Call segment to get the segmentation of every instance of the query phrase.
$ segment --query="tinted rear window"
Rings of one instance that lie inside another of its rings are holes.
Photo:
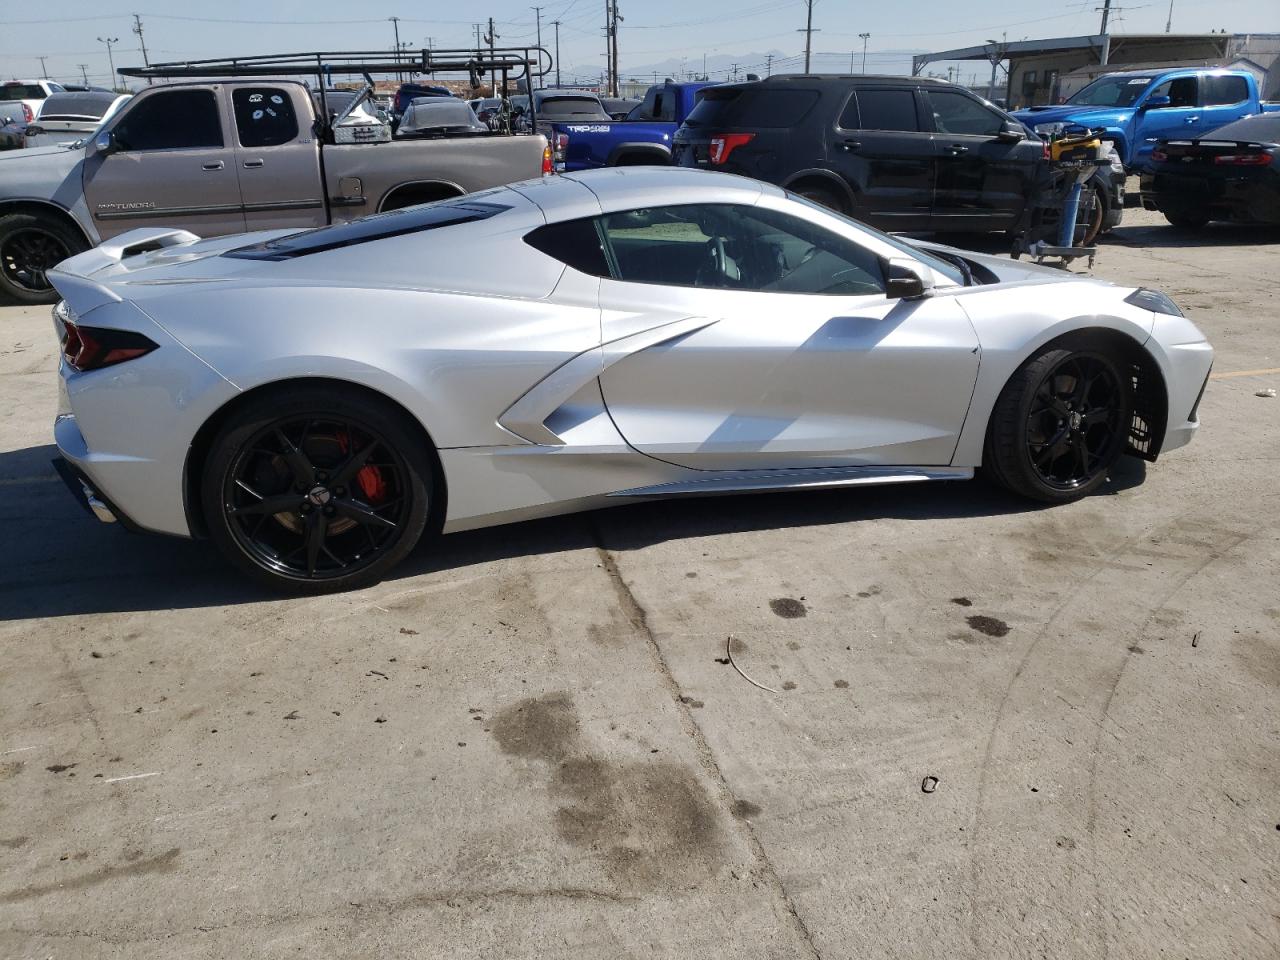
[[[610,272],[598,232],[592,218],[551,224],[537,229],[524,237],[525,242],[541,252],[574,269],[592,276],[608,277]]]
[[[42,100],[46,98],[46,94],[41,86],[16,83],[14,84],[0,84],[0,100],[31,100],[38,99]]]
[[[609,119],[598,100],[590,97],[569,97],[557,96],[538,99],[536,108],[539,117],[549,119],[562,117],[569,118],[600,118]]]
[[[685,122],[690,127],[740,127],[770,129],[790,127],[802,121],[819,99],[819,91],[802,89],[748,88],[707,89]]]
[[[104,94],[93,92],[76,92],[74,93],[56,93],[47,98],[41,109],[41,119],[67,119],[84,118],[101,119],[110,105],[114,102],[116,94]]]
[[[1201,135],[1201,140],[1216,141],[1241,141],[1271,143],[1280,143],[1280,113],[1255,116],[1236,121]]]
[[[292,234],[273,240],[227,251],[223,256],[255,260],[281,261],[353,245],[464,223],[487,219],[511,208],[503,204],[475,201],[462,201],[425,205],[371,216],[355,221]]]

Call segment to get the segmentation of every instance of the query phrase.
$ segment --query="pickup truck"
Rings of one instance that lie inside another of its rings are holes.
[[[562,121],[544,117],[540,107],[538,114],[538,128],[552,144],[558,170],[572,171],[610,166],[651,165],[671,164],[672,137],[696,104],[698,92],[711,84],[704,82],[679,83],[667,82],[650,87],[641,103],[632,109],[625,120],[612,121],[605,112],[599,119]]]
[[[1125,71],[1103,75],[1061,104],[1019,110],[1012,115],[1043,135],[1062,130],[1063,125],[1105,129],[1103,138],[1112,142],[1126,169],[1133,173],[1144,167],[1156,142],[1164,138],[1195,139],[1233,121],[1252,114],[1280,110],[1280,103],[1261,102],[1255,76],[1244,70],[1191,68]]]
[[[176,227],[207,237],[264,229],[315,227],[419,203],[456,196],[552,172],[550,152],[542,136],[493,135],[455,139],[391,141],[390,127],[343,126],[344,115],[319,120],[308,87],[298,80],[234,80],[167,83],[146,88],[115,114],[90,141],[71,147],[41,147],[0,154],[0,292],[25,304],[57,300],[44,272],[59,261],[141,225]],[[362,102],[357,97],[343,112],[348,113]]]

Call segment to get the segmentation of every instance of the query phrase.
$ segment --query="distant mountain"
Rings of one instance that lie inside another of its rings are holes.
[[[763,51],[751,51],[736,55],[715,54],[705,58],[706,75],[715,82],[733,78],[735,67],[737,79],[744,79],[749,72],[764,77],[771,68],[774,73],[797,73],[803,71],[803,53],[786,53],[775,48]],[[656,83],[668,78],[679,80],[703,76],[704,58],[671,58],[653,63],[633,64],[626,62],[624,46],[621,52],[623,64],[621,74],[622,82]],[[910,75],[912,66],[912,56],[926,51],[915,49],[868,52],[867,73]],[[811,56],[811,70],[816,73],[849,73],[851,56],[853,72],[862,72],[862,55],[860,50],[846,52],[816,51]],[[564,84],[585,85],[599,83],[603,72],[600,67],[565,66],[560,70]]]

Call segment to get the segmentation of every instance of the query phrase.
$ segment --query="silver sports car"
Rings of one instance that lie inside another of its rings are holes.
[[[63,349],[55,441],[97,516],[149,531],[211,538],[236,565],[265,582],[303,593],[349,588],[384,576],[430,530],[454,531],[645,498],[970,478],[978,466],[1013,493],[1055,503],[1093,492],[1125,452],[1150,460],[1191,440],[1213,353],[1202,334],[1164,294],[888,236],[769,185],[722,174],[680,169],[621,168],[547,178],[305,232],[279,231],[206,240],[174,229],[138,229],[64,262],[50,276],[62,296],[54,321]]]

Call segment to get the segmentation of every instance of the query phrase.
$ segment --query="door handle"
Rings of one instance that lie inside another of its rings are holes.
[[[860,141],[848,139],[841,142],[840,147],[842,150],[851,151],[855,151],[861,148],[862,145]]]
[[[959,156],[969,152],[969,148],[962,145],[954,144],[947,147],[946,150],[951,156]]]
[[[216,161],[214,162],[207,162],[202,164],[202,169],[206,171],[212,171],[219,170],[224,168],[224,161]]]
[[[264,166],[264,162],[262,159],[246,160],[242,165],[246,168],[259,168]]]

